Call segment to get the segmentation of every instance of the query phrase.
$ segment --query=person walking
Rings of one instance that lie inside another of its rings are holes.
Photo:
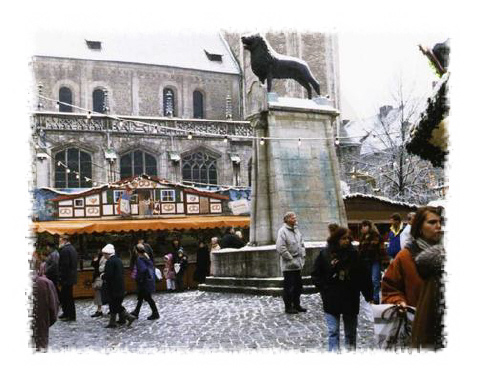
[[[400,235],[404,228],[400,215],[397,213],[391,214],[390,221],[391,225],[388,234],[388,244],[387,253],[392,261],[401,249],[400,242]]]
[[[276,248],[277,252],[280,256],[280,264],[284,279],[283,284],[283,298],[285,306],[285,313],[290,314],[296,314],[299,312],[306,312],[307,310],[300,305],[300,296],[302,292],[302,282],[301,271],[304,265],[306,253],[303,238],[297,226],[297,219],[294,212],[287,212],[284,216],[284,223],[277,233]]]
[[[388,259],[383,256],[382,244],[379,233],[375,225],[370,220],[365,220],[361,222],[361,235],[359,243],[359,254],[369,272],[373,287],[373,300],[375,304],[379,304],[380,300],[381,265],[381,261],[388,261]]]
[[[401,250],[390,264],[381,282],[382,303],[387,304],[396,304],[404,307],[408,306],[417,307],[422,287],[424,283],[418,272],[415,261],[418,256],[435,245],[439,244],[442,236],[441,219],[441,210],[438,208],[427,206],[418,209],[413,220],[411,230],[411,239],[403,250]]]
[[[352,246],[348,228],[340,226],[327,238],[327,246],[315,260],[312,280],[321,294],[328,332],[328,351],[336,351],[340,349],[339,337],[340,325],[340,318],[343,318],[345,334],[345,345],[350,351],[356,348],[357,325],[360,302],[360,292],[362,293],[366,301],[371,303],[373,298],[372,283],[367,269],[356,249]]]
[[[136,247],[138,255],[136,266],[137,270],[136,278],[138,294],[136,309],[130,314],[137,318],[138,318],[140,310],[144,300],[148,303],[151,309],[151,314],[146,320],[155,320],[159,318],[159,314],[155,303],[152,298],[152,294],[155,290],[155,270],[153,262],[147,253],[143,244],[139,243]]]
[[[205,244],[205,242],[201,240],[197,251],[196,266],[194,276],[194,280],[198,283],[205,283],[206,276],[210,274],[210,254],[208,248]]]
[[[123,265],[122,261],[115,253],[115,249],[112,244],[108,244],[101,250],[106,259],[105,270],[103,279],[106,283],[106,289],[108,297],[108,301],[110,312],[110,318],[109,323],[105,328],[113,328],[117,326],[116,316],[119,315],[119,324],[124,324],[128,319],[128,326],[135,320],[135,317],[126,312],[125,308],[122,305],[125,293],[124,276]]]
[[[91,265],[93,268],[92,283],[92,287],[94,291],[94,303],[97,309],[91,316],[92,318],[99,317],[103,316],[102,308],[103,302],[102,304],[101,291],[103,283],[102,277],[104,272],[106,260],[104,256],[100,250],[92,260]]]
[[[70,242],[68,235],[63,235],[60,237],[59,266],[59,282],[61,287],[60,294],[60,301],[63,313],[58,319],[65,321],[76,321],[76,311],[73,296],[73,287],[77,282],[77,267],[78,255],[76,250]]]

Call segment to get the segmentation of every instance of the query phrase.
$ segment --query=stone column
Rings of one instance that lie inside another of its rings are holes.
[[[270,93],[267,110],[254,114],[249,117],[257,137],[290,138],[292,140],[265,140],[265,144],[261,145],[259,140],[254,141],[252,171],[252,195],[250,241],[257,245],[267,245],[275,242],[277,232],[283,222],[283,216],[286,211],[296,212],[299,223],[299,228],[303,235],[305,241],[324,241],[328,236],[327,224],[332,221],[346,226],[347,220],[340,187],[339,167],[334,148],[332,124],[339,112],[325,102],[304,99],[278,98]],[[299,138],[321,138],[317,140],[302,140],[299,146]]]

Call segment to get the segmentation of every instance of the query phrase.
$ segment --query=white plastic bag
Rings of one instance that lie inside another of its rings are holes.
[[[374,318],[373,314],[372,305],[366,301],[362,294],[360,297],[360,316],[364,317],[369,321],[374,322]]]
[[[157,268],[155,268],[155,275],[157,279],[158,280],[162,280],[163,278],[161,271]]]
[[[178,273],[180,270],[180,263],[174,263],[174,269],[175,273]]]
[[[415,312],[415,307],[407,306],[404,310],[399,306],[392,304],[382,304],[380,305],[371,305],[374,319],[374,331],[377,347],[381,349],[398,349],[410,347],[411,341],[411,330]]]

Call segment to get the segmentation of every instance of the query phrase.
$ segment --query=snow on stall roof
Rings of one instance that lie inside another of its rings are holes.
[[[156,33],[132,33],[124,34],[103,32],[72,32],[48,30],[39,30],[34,37],[34,51],[33,56],[41,56],[102,61],[137,63],[176,67],[234,74],[240,74],[240,70],[228,45],[219,32],[208,31],[194,32],[174,32],[164,31]],[[101,50],[89,49],[86,41],[101,41]],[[222,61],[210,61],[205,52],[222,56]]]
[[[411,208],[418,208],[421,206],[420,205],[399,201],[392,200],[386,197],[360,193],[350,193],[352,194],[343,195],[344,200],[345,199],[356,198],[356,197],[372,199],[381,201],[396,205],[403,206]]]

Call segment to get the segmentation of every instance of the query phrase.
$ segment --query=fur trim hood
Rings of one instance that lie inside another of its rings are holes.
[[[443,244],[437,244],[425,250],[420,252],[416,255],[414,259],[417,267],[418,272],[421,277],[425,279],[434,276],[441,276],[443,272],[444,263],[445,257],[445,250]]]

